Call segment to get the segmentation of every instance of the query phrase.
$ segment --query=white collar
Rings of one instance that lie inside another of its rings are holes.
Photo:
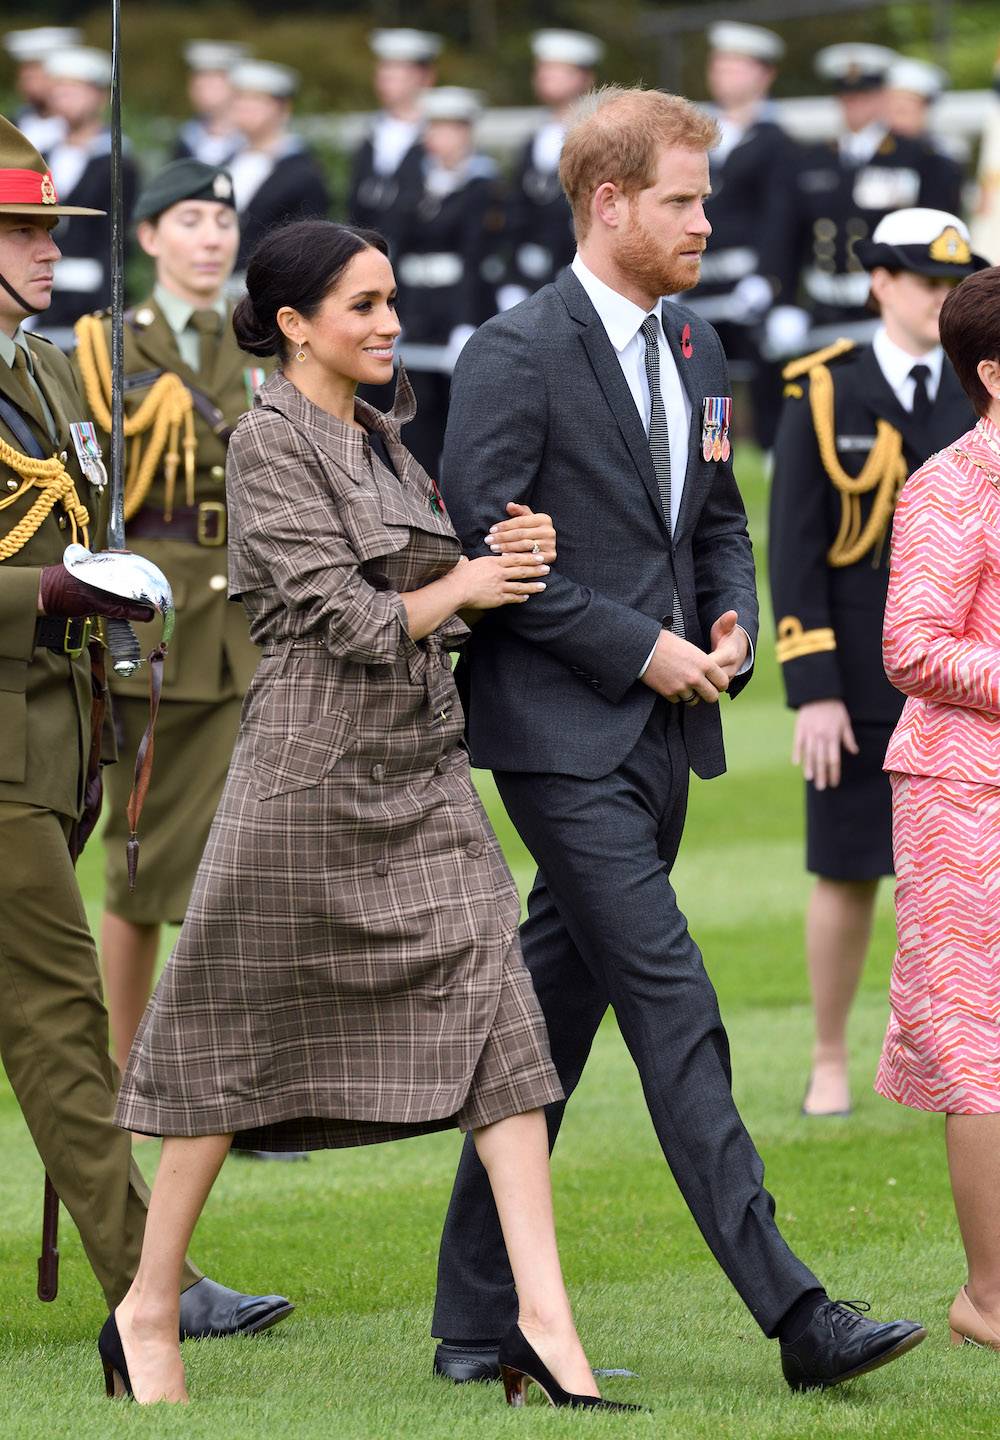
[[[649,312],[609,286],[590,271],[577,252],[570,267],[585,290],[599,316],[613,346],[620,353],[633,341],[648,314],[655,314],[662,324],[662,299],[658,299]]]
[[[898,396],[914,365],[921,364],[927,366],[930,372],[928,388],[930,394],[935,394],[939,385],[943,366],[943,349],[939,344],[924,355],[911,355],[891,340],[883,323],[878,327],[872,341],[872,346],[876,360],[887,382]]]

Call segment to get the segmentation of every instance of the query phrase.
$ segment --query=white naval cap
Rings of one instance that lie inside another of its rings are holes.
[[[29,29],[10,31],[3,36],[3,47],[11,58],[19,64],[41,61],[54,51],[78,45],[82,38],[81,30],[74,27],[43,26]]]
[[[945,211],[923,207],[910,207],[891,212],[880,221],[869,240],[856,242],[855,253],[866,270],[883,267],[896,272],[901,270],[936,278],[960,279],[988,266],[989,261],[971,251],[970,231],[961,218]]]
[[[464,122],[473,125],[482,112],[482,101],[478,92],[464,87],[452,86],[441,86],[426,90],[421,98],[420,105],[423,118],[428,121],[442,120]]]
[[[893,63],[888,70],[886,82],[888,88],[913,93],[929,101],[936,99],[945,88],[948,78],[947,73],[940,67],[929,62],[907,57],[902,57]]]
[[[602,41],[593,35],[583,32],[558,29],[544,29],[534,33],[531,38],[532,53],[537,61],[568,64],[587,69],[595,68],[604,59],[605,47]]]
[[[110,87],[112,75],[112,58],[109,53],[93,47],[75,46],[58,50],[45,57],[44,65],[46,72],[51,78],[83,82],[102,89]]]
[[[239,62],[247,57],[250,52],[249,46],[241,42],[195,39],[186,43],[183,50],[185,62],[191,70],[196,72],[215,71],[229,71]]]
[[[967,245],[970,240],[970,232],[962,219],[948,212],[925,207],[910,207],[891,212],[879,222],[871,236],[872,242],[890,245],[929,245],[948,229],[954,229]]]
[[[444,44],[442,37],[433,33],[410,28],[375,29],[369,36],[369,47],[379,60],[399,61],[417,64],[430,64],[440,55]]]
[[[815,70],[820,77],[831,81],[841,90],[860,90],[877,88],[884,84],[885,76],[891,64],[900,58],[897,53],[887,47],[866,43],[846,42],[826,47],[815,55]]]
[[[266,94],[279,99],[288,99],[296,93],[300,78],[299,73],[291,67],[278,63],[259,60],[245,59],[237,62],[229,72],[230,82],[235,90]]]
[[[740,55],[755,59],[766,64],[776,64],[784,57],[786,46],[781,36],[765,28],[736,21],[718,21],[709,26],[707,36],[710,48],[716,52]]]

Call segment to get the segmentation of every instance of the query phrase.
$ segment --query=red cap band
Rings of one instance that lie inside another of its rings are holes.
[[[43,173],[27,169],[0,169],[0,203],[7,204],[15,203],[22,204],[53,205],[59,202],[51,174],[47,171]]]

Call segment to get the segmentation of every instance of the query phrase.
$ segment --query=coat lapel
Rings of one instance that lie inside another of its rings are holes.
[[[931,447],[926,427],[901,405],[878,364],[873,348],[868,346],[858,360],[858,372],[859,390],[863,404],[875,419],[881,418],[886,420],[902,433],[907,450],[924,460]]]
[[[661,501],[647,435],[617,356],[600,319],[583,287],[571,270],[567,269],[560,274],[555,283],[563,298],[571,315],[582,327],[581,338],[596,376],[633,461],[658,515],[663,520]]]
[[[685,326],[689,323],[686,312],[664,300],[662,311],[664,331],[678,372],[691,404],[691,419],[684,473],[684,483],[674,541],[686,527],[697,501],[703,463],[700,448],[703,403],[712,380],[707,365],[707,347],[700,344],[692,346],[690,356],[682,353],[681,340]]]

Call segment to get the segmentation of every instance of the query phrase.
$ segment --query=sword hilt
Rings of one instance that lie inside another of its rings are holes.
[[[142,662],[142,654],[138,639],[130,623],[121,619],[106,619],[105,624],[106,643],[115,675],[121,678],[127,678],[134,674]]]

